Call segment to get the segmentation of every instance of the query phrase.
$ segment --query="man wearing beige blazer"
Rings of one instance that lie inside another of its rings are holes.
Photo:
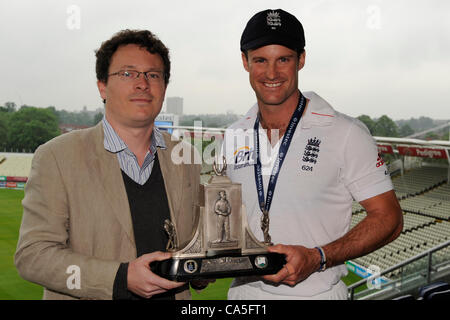
[[[168,239],[164,232],[164,220],[169,219],[174,223],[179,245],[191,239],[194,227],[200,168],[199,164],[175,164],[172,160],[172,150],[178,142],[172,141],[169,134],[163,133],[154,126],[154,120],[161,109],[170,75],[170,62],[167,47],[149,31],[124,30],[116,34],[96,51],[97,60],[96,65],[99,92],[105,104],[105,118],[95,127],[64,134],[40,146],[35,153],[22,204],[24,209],[15,259],[16,267],[23,278],[44,287],[44,299],[139,299],[144,298],[181,299],[190,297],[188,284],[169,281],[158,276],[151,271],[149,263],[169,258],[170,254],[164,251]]]

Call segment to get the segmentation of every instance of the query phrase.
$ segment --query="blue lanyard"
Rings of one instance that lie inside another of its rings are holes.
[[[263,218],[268,218],[268,214],[272,201],[279,173],[285,158],[297,126],[302,116],[306,103],[305,97],[300,93],[299,101],[298,105],[291,118],[286,132],[283,137],[279,150],[278,155],[272,170],[268,186],[267,199],[265,200],[262,172],[262,167],[260,157],[259,128],[259,113],[257,116],[254,127],[254,136],[256,156],[256,164],[254,167],[254,171],[257,191],[260,208],[263,213]]]

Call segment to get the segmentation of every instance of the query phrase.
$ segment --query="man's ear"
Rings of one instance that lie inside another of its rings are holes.
[[[244,68],[247,72],[249,71],[248,60],[246,55],[244,55],[246,54],[242,52],[241,54]]]
[[[305,49],[301,55],[300,55],[299,59],[298,70],[301,70],[304,66],[305,64],[306,52]]]
[[[101,98],[104,100],[106,100],[106,83],[99,80],[97,81],[97,85]]]

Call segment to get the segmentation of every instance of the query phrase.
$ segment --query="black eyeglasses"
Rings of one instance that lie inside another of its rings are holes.
[[[163,73],[164,72],[158,71],[150,71],[142,72],[135,70],[120,70],[120,71],[113,73],[112,73],[107,76],[111,76],[116,75],[122,80],[127,81],[131,81],[139,78],[140,75],[143,74],[145,79],[150,83],[160,83],[164,80]]]

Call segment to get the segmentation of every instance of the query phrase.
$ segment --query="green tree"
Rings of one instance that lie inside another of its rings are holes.
[[[442,136],[442,140],[447,141],[449,141],[450,139],[450,132],[448,131]]]
[[[73,124],[78,125],[91,126],[94,120],[95,115],[88,111],[86,107],[84,107],[82,111],[76,112],[71,112],[64,110],[53,110],[56,115],[58,119],[58,123],[61,124]]]
[[[99,113],[96,113],[94,117],[93,124],[94,126],[98,123],[103,119],[103,113],[101,112],[97,112]]]
[[[9,112],[15,112],[16,110],[16,104],[13,102],[6,102],[4,106],[5,109],[6,107],[6,111]]]
[[[366,115],[362,115],[358,117],[357,118],[357,119],[364,123],[367,127],[372,135],[374,135],[375,121],[370,118],[370,116]]]
[[[20,109],[20,110],[12,114],[9,123],[8,142],[9,148],[21,150],[24,149],[33,151],[40,145],[60,134],[57,119],[53,111],[49,109],[43,109],[27,106]]]
[[[435,127],[434,120],[428,117],[421,116],[418,120],[421,127],[421,130],[425,130]]]
[[[403,119],[402,124],[406,123],[407,124],[416,132],[418,132],[426,130],[431,128],[435,126],[434,121],[434,120],[428,117],[421,116],[420,118],[416,119],[417,118],[412,118],[408,120],[404,120]]]
[[[399,132],[400,137],[405,137],[411,135],[415,133],[413,129],[408,125],[410,124],[405,123],[400,127]]]
[[[440,138],[440,136],[435,132],[428,132],[425,136],[425,140],[429,141],[430,140],[439,140]]]
[[[375,136],[386,137],[397,137],[399,136],[398,131],[398,127],[396,123],[386,115],[383,115],[375,122],[374,131],[372,134]]]
[[[8,130],[7,129],[7,121],[5,116],[0,111],[0,151],[4,149],[7,145]]]
[[[50,111],[54,114],[56,118],[58,118],[58,114],[56,108],[53,106],[49,106],[46,108],[44,108]]]

